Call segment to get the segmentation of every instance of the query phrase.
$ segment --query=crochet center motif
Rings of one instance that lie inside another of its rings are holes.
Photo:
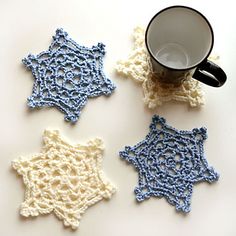
[[[12,162],[12,166],[23,178],[24,183],[26,187],[25,199],[21,206],[20,214],[26,217],[31,216],[36,216],[40,214],[47,214],[53,211],[57,217],[63,221],[65,226],[69,226],[75,229],[78,227],[81,216],[88,207],[103,199],[109,199],[116,189],[112,185],[104,176],[101,167],[103,147],[103,142],[99,139],[90,140],[86,145],[78,144],[73,146],[69,144],[61,138],[58,131],[48,131],[46,130],[43,137],[44,145],[41,153],[33,155],[31,158],[21,158]]]
[[[150,126],[150,131],[144,140],[132,147],[130,146],[126,146],[124,151],[120,151],[120,156],[127,161],[135,166],[138,172],[139,180],[138,185],[135,189],[136,198],[138,201],[142,201],[152,196],[159,197],[165,197],[169,203],[175,206],[178,211],[189,212],[190,210],[191,197],[193,190],[193,184],[203,181],[211,183],[218,180],[219,176],[213,168],[209,166],[204,156],[203,147],[203,142],[207,137],[206,128],[195,128],[191,131],[179,131],[172,127],[167,125],[165,119],[155,115]]]
[[[67,33],[61,29],[58,29],[48,50],[42,52],[36,56],[31,54],[22,60],[25,66],[32,71],[35,80],[32,94],[28,99],[28,106],[31,108],[48,106],[49,107],[55,106],[65,114],[65,121],[76,122],[80,116],[80,112],[87,102],[88,98],[95,97],[102,95],[110,95],[115,88],[115,85],[103,74],[103,58],[105,54],[105,44],[99,43],[91,48],[81,46],[68,37]]]

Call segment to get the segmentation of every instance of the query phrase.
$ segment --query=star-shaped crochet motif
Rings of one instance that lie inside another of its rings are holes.
[[[102,95],[110,95],[115,88],[115,85],[103,74],[103,58],[105,54],[105,44],[99,43],[91,48],[81,46],[68,37],[67,33],[61,29],[58,29],[48,50],[42,52],[36,56],[30,54],[30,55],[22,60],[26,67],[31,70],[35,80],[32,94],[28,99],[28,105],[30,108],[41,107],[56,107],[64,113],[65,113],[65,121],[76,122],[80,116],[80,112],[87,102],[88,98],[95,97]]]
[[[85,145],[79,144],[72,146],[61,138],[58,131],[45,131],[43,139],[44,145],[41,153],[33,155],[31,158],[21,158],[12,162],[12,166],[23,178],[24,183],[26,187],[25,199],[21,206],[20,214],[26,217],[31,216],[37,216],[40,214],[47,214],[53,211],[60,220],[63,220],[65,226],[69,226],[75,229],[78,227],[81,216],[88,207],[103,199],[109,199],[116,189],[113,186],[103,175],[101,168],[103,145],[101,139],[95,139],[88,142]]]
[[[145,38],[145,30],[141,27],[136,27],[134,30],[134,47],[127,60],[122,60],[118,61],[116,67],[116,71],[120,74],[133,80],[141,84],[143,89],[144,99],[144,103],[151,109],[155,108],[161,105],[166,102],[173,100],[178,101],[185,102],[189,103],[191,107],[195,107],[200,106],[204,104],[204,99],[203,92],[201,87],[200,82],[192,78],[190,73],[185,73],[186,80],[182,84],[177,86],[173,84],[160,83],[156,77],[158,77],[158,73],[153,73],[150,61],[150,58],[146,50],[144,36]]]
[[[136,198],[138,201],[142,201],[152,196],[159,197],[165,197],[169,203],[175,206],[178,211],[189,212],[190,208],[191,197],[193,190],[193,185],[198,182],[205,181],[211,183],[214,181],[218,180],[219,176],[212,167],[209,166],[204,156],[203,146],[203,142],[207,137],[206,128],[195,128],[191,131],[179,131],[172,127],[167,125],[165,119],[155,115],[150,126],[150,131],[144,140],[132,147],[126,146],[124,151],[120,151],[120,156],[127,161],[135,166],[138,172],[139,178],[138,186],[135,189]]]

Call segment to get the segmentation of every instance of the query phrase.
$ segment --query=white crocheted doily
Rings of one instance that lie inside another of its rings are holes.
[[[122,60],[118,61],[116,67],[116,71],[120,74],[132,79],[142,85],[144,97],[144,101],[148,108],[154,108],[168,101],[173,100],[189,103],[192,107],[200,106],[204,104],[204,97],[200,82],[191,78],[190,76],[179,86],[167,84],[160,83],[154,78],[151,67],[149,61],[149,56],[147,52],[145,47],[144,38],[145,30],[139,26],[134,29],[134,49],[130,54],[127,60]]]
[[[12,162],[12,167],[22,176],[26,188],[25,195],[25,199],[20,208],[20,214],[26,217],[31,216],[37,216],[40,214],[47,214],[53,212],[61,220],[63,220],[65,226],[69,226],[73,229],[77,228],[79,224],[81,216],[88,207],[103,199],[109,199],[115,191],[114,187],[104,176],[101,167],[103,147],[103,142],[99,139],[91,140],[84,145],[80,144],[72,145],[63,140],[60,136],[58,131],[50,131],[46,130],[43,137],[44,145],[41,153],[33,155],[29,158],[21,158]]]

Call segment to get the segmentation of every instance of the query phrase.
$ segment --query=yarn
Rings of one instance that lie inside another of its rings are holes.
[[[207,137],[207,132],[206,128],[195,128],[191,131],[180,131],[166,124],[165,119],[154,114],[150,127],[150,131],[144,140],[133,146],[126,146],[124,150],[120,152],[121,158],[134,165],[134,166],[138,172],[138,185],[133,192],[135,192],[137,201],[142,201],[151,197],[152,196],[161,198],[164,197],[171,204],[175,206],[176,210],[189,213],[190,209],[191,198],[193,191],[193,185],[196,183],[205,181],[211,183],[219,179],[219,175],[213,168],[209,166],[207,161],[204,155],[203,142]]]
[[[82,215],[88,207],[103,199],[110,199],[115,190],[114,186],[105,178],[101,169],[102,165],[102,153],[104,148],[102,140],[97,138],[89,141],[85,144],[80,144],[72,145],[63,140],[60,136],[59,132],[55,130],[54,131],[46,130],[43,136],[43,140],[44,144],[41,153],[33,155],[29,158],[22,157],[12,162],[12,167],[23,177],[23,181],[26,188],[25,197],[24,201],[21,205],[20,210],[20,214],[26,217],[31,216],[37,216],[41,214],[45,215],[54,212],[57,217],[64,222],[64,226],[70,226],[73,230],[78,227]]]
[[[143,27],[136,27],[134,30],[134,47],[127,60],[121,60],[117,62],[116,69],[117,73],[125,77],[130,78],[135,81],[141,84],[142,86],[144,98],[143,99],[148,108],[153,109],[163,104],[164,103],[172,100],[189,103],[190,107],[198,107],[204,104],[204,95],[200,84],[197,80],[193,79],[189,73],[186,74],[186,78],[183,83],[177,86],[173,84],[160,83],[153,72],[151,65],[149,61],[149,56],[146,49],[144,41],[144,35],[145,33]]]
[[[68,34],[62,29],[57,29],[54,37],[49,49],[35,56],[31,54],[22,60],[25,66],[30,70],[31,70],[35,81],[34,82],[32,94],[28,99],[28,105],[30,108],[43,107],[56,107],[65,114],[65,120],[71,122],[76,122],[80,116],[80,112],[87,102],[88,98],[91,98],[103,95],[109,96],[115,88],[115,86],[112,81],[105,77],[103,70],[103,58],[105,54],[105,44],[99,43],[91,48],[78,45],[76,42],[69,38]]]

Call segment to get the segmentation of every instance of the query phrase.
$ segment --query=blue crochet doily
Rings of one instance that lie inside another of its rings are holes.
[[[32,71],[35,80],[32,94],[28,99],[28,104],[30,108],[41,107],[50,107],[55,106],[65,114],[65,121],[76,122],[80,116],[80,112],[87,102],[88,98],[95,97],[102,95],[110,95],[116,87],[112,82],[112,81],[105,77],[103,70],[103,58],[105,54],[105,44],[99,43],[91,48],[81,46],[68,37],[68,34],[62,29],[58,29],[48,50],[42,52],[36,56],[31,54],[22,60],[25,66]]]
[[[144,140],[132,147],[126,146],[124,151],[120,151],[120,156],[127,161],[135,166],[138,172],[139,180],[138,185],[135,189],[136,198],[138,201],[142,201],[152,196],[159,197],[165,197],[169,203],[175,206],[178,211],[189,212],[190,210],[191,197],[193,190],[193,184],[203,181],[211,182],[218,180],[219,176],[213,168],[209,166],[204,156],[203,142],[207,137],[206,128],[196,128],[191,131],[179,131],[172,127],[167,125],[165,119],[155,115],[150,126],[150,131]]]

